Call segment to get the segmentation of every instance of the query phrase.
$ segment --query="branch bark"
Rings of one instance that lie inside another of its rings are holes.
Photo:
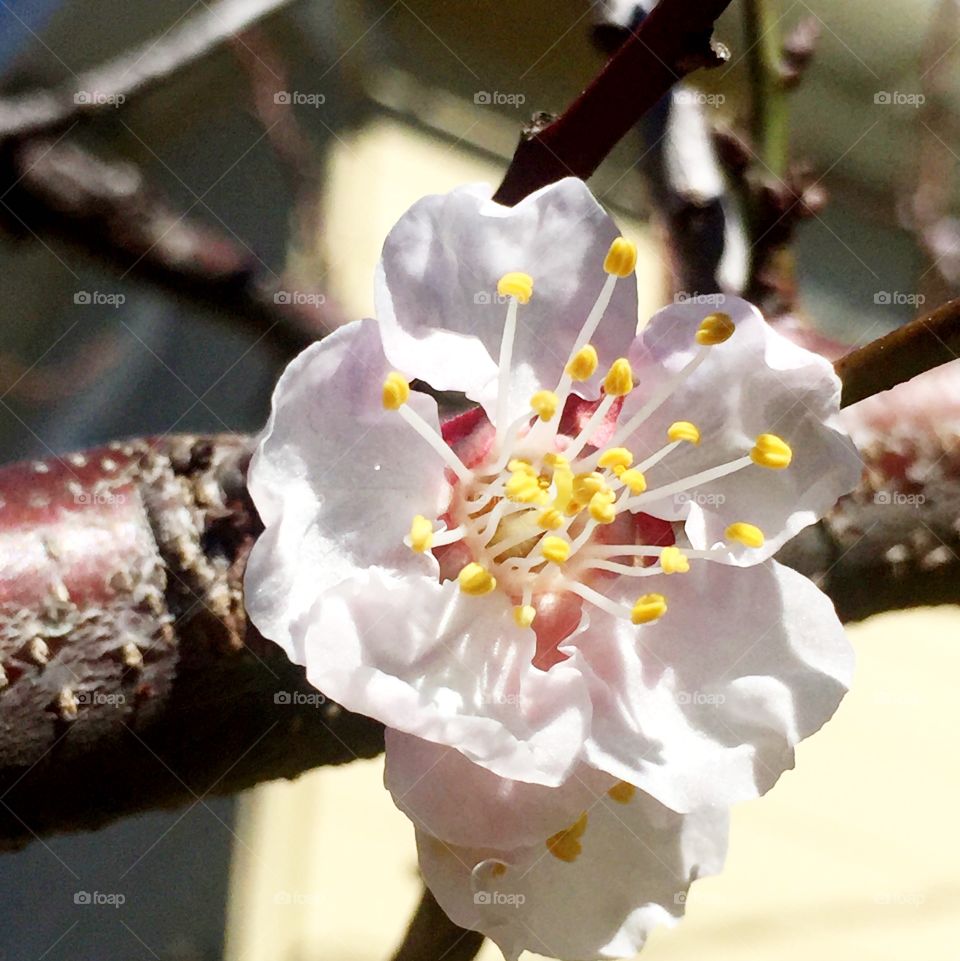
[[[534,191],[569,175],[587,180],[614,147],[671,88],[677,81],[698,68],[715,66],[724,61],[726,55],[711,44],[714,23],[731,0],[662,0],[576,100],[557,119],[544,114],[537,115],[523,135],[494,200],[512,206]]]

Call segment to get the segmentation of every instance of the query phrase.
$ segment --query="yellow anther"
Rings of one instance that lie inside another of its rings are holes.
[[[537,523],[539,527],[549,530],[556,530],[563,526],[564,520],[564,514],[558,509],[554,507],[544,510],[537,518]]]
[[[532,295],[533,289],[533,280],[531,276],[522,272],[509,272],[501,277],[497,285],[497,291],[500,296],[510,296],[515,298],[519,303],[524,304],[528,303]]]
[[[398,372],[394,371],[389,374],[383,383],[382,398],[384,408],[390,410],[397,410],[407,402],[410,394],[410,387],[408,381]]]
[[[664,574],[685,573],[689,571],[689,561],[686,555],[678,548],[674,546],[670,546],[662,549],[660,556],[660,565]]]
[[[569,827],[549,837],[545,843],[548,850],[554,857],[567,863],[573,863],[582,852],[580,840],[587,828],[588,820],[587,812],[583,812],[577,821]]]
[[[583,510],[585,506],[583,503],[575,499],[571,499],[564,509],[564,514],[569,517],[575,516]]]
[[[590,500],[589,507],[589,512],[592,518],[597,522],[601,524],[610,524],[616,519],[616,511],[613,505],[616,495],[611,491],[600,491],[593,495]]]
[[[772,434],[761,434],[756,439],[755,445],[750,454],[751,460],[760,466],[771,469],[784,469],[790,465],[792,458],[792,451],[789,445],[781,438]]]
[[[554,469],[561,468],[569,466],[569,461],[567,457],[562,454],[554,452],[549,452],[543,456],[543,462]]]
[[[613,274],[622,278],[629,276],[634,271],[637,260],[637,245],[621,236],[617,238],[612,242],[604,261],[604,270],[609,274]]]
[[[577,474],[573,479],[573,492],[575,497],[583,501],[588,501],[592,495],[607,490],[607,485],[603,476],[598,472]]]
[[[709,315],[702,321],[695,335],[696,342],[701,345],[708,346],[713,346],[723,343],[729,339],[735,331],[735,326],[730,315],[722,312],[717,312]]]
[[[518,627],[525,628],[530,627],[536,616],[536,609],[531,605],[518,605],[513,608],[513,617]]]
[[[570,557],[571,544],[563,538],[555,535],[547,535],[540,542],[541,553],[547,560],[557,564],[562,564]]]
[[[460,572],[458,576],[459,585],[462,592],[471,596],[483,596],[495,590],[497,582],[491,574],[479,564],[472,562],[466,565]]]
[[[699,429],[693,423],[682,421],[678,421],[670,425],[667,432],[668,439],[673,442],[680,441],[685,441],[695,445],[699,445],[701,438]]]
[[[652,593],[639,597],[631,611],[631,622],[637,625],[649,623],[659,619],[668,611],[665,597],[658,593]]]
[[[546,503],[548,497],[540,486],[538,477],[534,474],[517,471],[510,477],[505,486],[505,492],[508,499],[517,503],[526,504],[539,504]]]
[[[530,474],[535,474],[532,464],[529,460],[518,458],[514,458],[509,461],[507,466],[508,470],[514,473],[520,472]]]
[[[609,449],[602,453],[598,461],[598,467],[611,470],[618,475],[631,466],[634,459],[632,454],[628,449],[621,447]]]
[[[566,373],[575,381],[581,382],[590,379],[595,372],[598,365],[598,356],[595,348],[588,343],[575,354],[566,367]]]
[[[624,781],[620,781],[608,790],[607,795],[614,801],[621,804],[627,804],[632,800],[636,793],[636,786]]]
[[[632,371],[629,362],[626,358],[618,358],[611,366],[604,380],[604,389],[607,394],[613,396],[625,396],[633,390],[634,385]]]
[[[749,548],[759,548],[763,546],[765,542],[765,537],[762,531],[754,525],[743,522],[736,522],[727,527],[725,533],[725,539],[735,541]]]
[[[433,528],[431,522],[425,517],[421,515],[416,515],[412,521],[409,538],[411,549],[418,553],[423,553],[431,548],[433,541]]]
[[[553,391],[545,390],[541,390],[534,394],[530,399],[530,405],[533,410],[539,417],[544,422],[551,420],[556,413],[559,403],[559,399]]]
[[[620,481],[630,489],[631,493],[636,494],[643,493],[647,488],[647,482],[644,474],[638,470],[634,469],[630,469],[621,472],[619,476]]]

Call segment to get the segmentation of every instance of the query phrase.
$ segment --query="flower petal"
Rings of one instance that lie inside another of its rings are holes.
[[[507,306],[497,295],[497,282],[506,272],[528,272],[533,278],[533,297],[520,308],[510,384],[510,419],[529,410],[528,400],[538,389],[555,387],[575,340],[605,282],[604,259],[618,229],[581,180],[569,178],[536,191],[512,208],[493,203],[486,185],[473,185],[423,199],[406,212],[386,239],[376,279],[376,314],[382,326],[386,353],[400,370],[429,382],[435,389],[461,391],[484,406],[491,418],[495,415],[499,353]],[[635,276],[618,280],[609,307],[593,341],[604,365],[625,353],[636,332],[637,296]],[[583,386],[582,395],[596,397],[603,369]]]
[[[422,830],[453,845],[469,847],[485,846],[506,849],[535,843],[563,829],[599,796],[617,782],[613,777],[582,764],[577,766],[560,786],[552,787],[501,778],[469,760],[457,750],[388,728],[386,735],[385,783],[398,807]]]
[[[589,696],[579,672],[562,664],[546,673],[532,666],[536,640],[533,631],[515,626],[509,600],[499,590],[481,598],[464,595],[454,580],[441,584],[428,577],[398,576],[372,568],[327,591],[309,615],[305,645],[307,677],[314,685],[348,709],[374,717],[390,727],[459,749],[470,759],[503,777],[551,785],[561,784],[576,761],[589,720]]]
[[[768,325],[756,308],[739,298],[727,297],[718,308],[732,317],[736,330],[728,341],[710,348],[705,361],[626,442],[639,460],[664,446],[668,426],[675,421],[693,421],[703,437],[699,445],[683,444],[647,473],[648,491],[734,460],[750,451],[758,434],[772,433],[782,437],[793,449],[793,462],[784,470],[768,470],[755,465],[647,505],[642,509],[665,518],[686,520],[686,532],[693,548],[723,547],[727,526],[742,521],[761,528],[767,540],[762,548],[750,548],[734,543],[725,546],[724,561],[744,566],[765,560],[803,528],[816,521],[859,482],[862,466],[857,450],[838,422],[840,383],[829,361],[790,342]],[[625,402],[620,423],[625,423],[666,379],[680,371],[701,349],[694,340],[697,327],[712,308],[694,302],[669,306],[654,316],[632,349],[631,358],[640,386]]]
[[[288,366],[274,390],[271,414],[249,468],[249,490],[266,528],[252,549],[245,577],[245,601],[252,620],[263,634],[281,645],[292,659],[302,664],[302,653],[295,625],[327,587],[372,564],[422,575],[437,570],[432,557],[414,554],[402,542],[416,513],[434,518],[447,491],[442,460],[396,413],[382,409],[382,384],[389,370],[374,320],[349,324],[307,349]],[[434,429],[440,431],[434,399],[414,392],[408,402]]]
[[[765,793],[793,763],[795,743],[819,729],[834,713],[851,680],[854,656],[829,599],[810,580],[773,561],[743,569],[694,560],[688,573],[642,579],[642,594],[653,590],[666,596],[668,611],[659,621],[639,628],[599,611],[591,611],[591,629],[571,658],[589,677],[593,700],[592,726],[585,747],[586,761],[641,788],[678,812],[708,805],[726,805]],[[624,577],[604,591],[627,602],[641,592],[636,580]]]
[[[683,914],[687,890],[694,879],[719,872],[725,856],[728,828],[726,811],[705,809],[686,816],[674,813],[640,791],[624,804],[602,795],[588,808],[586,827],[578,841],[580,850],[573,860],[562,860],[550,853],[545,843],[506,851],[452,847],[421,831],[417,835],[421,867],[425,880],[442,908],[456,924],[485,933],[499,945],[507,959],[516,959],[525,948],[550,957],[569,959],[631,957],[642,948],[652,927],[675,924]]]

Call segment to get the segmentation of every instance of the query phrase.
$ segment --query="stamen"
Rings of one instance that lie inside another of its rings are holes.
[[[598,467],[612,470],[615,474],[619,475],[633,464],[634,458],[631,452],[623,447],[617,447],[608,449],[602,453],[598,461]]]
[[[596,371],[599,361],[596,349],[588,343],[578,351],[570,360],[565,369],[566,373],[572,381],[582,382],[590,379]]]
[[[749,454],[752,461],[762,467],[779,470],[788,467],[792,460],[792,450],[788,444],[775,434],[761,434],[756,439],[755,445]]]
[[[515,299],[521,304],[527,304],[532,296],[533,288],[533,280],[531,276],[523,272],[509,272],[500,278],[497,287],[498,294],[502,297],[511,297]]]
[[[382,397],[383,407],[388,410],[397,410],[409,400],[410,389],[409,382],[398,372],[394,371],[389,373],[383,384]]]
[[[660,556],[660,565],[664,574],[668,575],[676,573],[685,573],[689,571],[689,561],[685,554],[678,548],[674,546],[663,547]]]
[[[542,512],[537,518],[537,525],[547,530],[557,530],[565,524],[564,516],[556,507],[551,507]]]
[[[668,610],[665,597],[657,592],[639,597],[631,612],[631,619],[632,623],[639,625],[653,622],[663,616]]]
[[[571,545],[568,541],[561,537],[553,535],[547,535],[540,542],[540,549],[542,554],[547,560],[557,564],[562,564],[566,562],[570,555]]]
[[[472,561],[459,572],[458,579],[461,591],[470,596],[483,596],[495,590],[497,581],[484,567]]]
[[[592,496],[589,505],[589,512],[594,521],[600,524],[610,524],[615,520],[617,512],[614,506],[616,495],[614,491],[599,491]]]
[[[735,326],[730,315],[722,312],[717,312],[707,316],[700,324],[695,336],[697,343],[703,346],[715,346],[725,342],[735,333]]]
[[[514,620],[518,627],[525,628],[530,627],[536,616],[536,610],[532,605],[524,604],[514,607],[513,612]]]
[[[604,269],[607,273],[620,278],[625,278],[632,274],[635,268],[637,260],[637,245],[621,236],[617,238],[612,242],[604,262]]]
[[[416,515],[412,522],[409,536],[410,546],[413,551],[419,553],[424,553],[432,547],[433,543],[433,530],[432,523],[425,517],[421,515]]]
[[[541,390],[534,394],[530,400],[530,405],[533,411],[537,414],[541,421],[545,422],[551,420],[557,411],[559,400],[557,396],[554,392],[547,390]]]
[[[628,620],[632,620],[632,609],[619,604],[583,584],[576,581],[570,580],[566,585],[567,589],[589,603],[613,617]]]
[[[396,408],[401,417],[438,453],[464,484],[469,483],[473,479],[473,474],[462,462],[436,431],[411,408],[404,403],[401,407]]]
[[[532,295],[533,281],[529,275],[519,272],[513,272],[503,276],[498,283],[498,293],[502,296],[507,295],[511,297],[507,310],[507,315],[501,342],[499,360],[496,438],[498,445],[502,445],[508,429],[507,419],[509,410],[509,387],[513,350],[516,332],[518,303],[527,303]]]
[[[737,522],[727,527],[725,533],[725,539],[736,541],[749,548],[759,548],[763,546],[765,542],[765,537],[762,531],[757,527],[751,524],[743,522]]]
[[[650,490],[626,502],[625,507],[632,511],[637,507],[642,504],[678,493],[687,491],[691,487],[708,483],[749,466],[754,463],[749,454],[727,463],[701,472],[667,485]]]
[[[629,469],[620,473],[619,480],[629,489],[632,494],[637,495],[642,493],[646,490],[647,486],[645,475],[639,469]]]
[[[604,387],[606,394],[614,396],[624,396],[632,391],[634,385],[632,371],[629,362],[626,358],[618,358],[611,366],[604,380]]]
[[[701,436],[699,429],[692,423],[685,421],[674,422],[668,429],[667,434],[670,441],[675,442],[686,441],[696,446],[700,444]]]

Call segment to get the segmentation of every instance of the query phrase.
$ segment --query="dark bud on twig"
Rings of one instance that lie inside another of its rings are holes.
[[[782,58],[780,66],[780,79],[785,89],[792,89],[798,85],[815,52],[816,46],[821,34],[821,23],[814,15],[802,19],[790,32],[785,39],[782,50]]]

